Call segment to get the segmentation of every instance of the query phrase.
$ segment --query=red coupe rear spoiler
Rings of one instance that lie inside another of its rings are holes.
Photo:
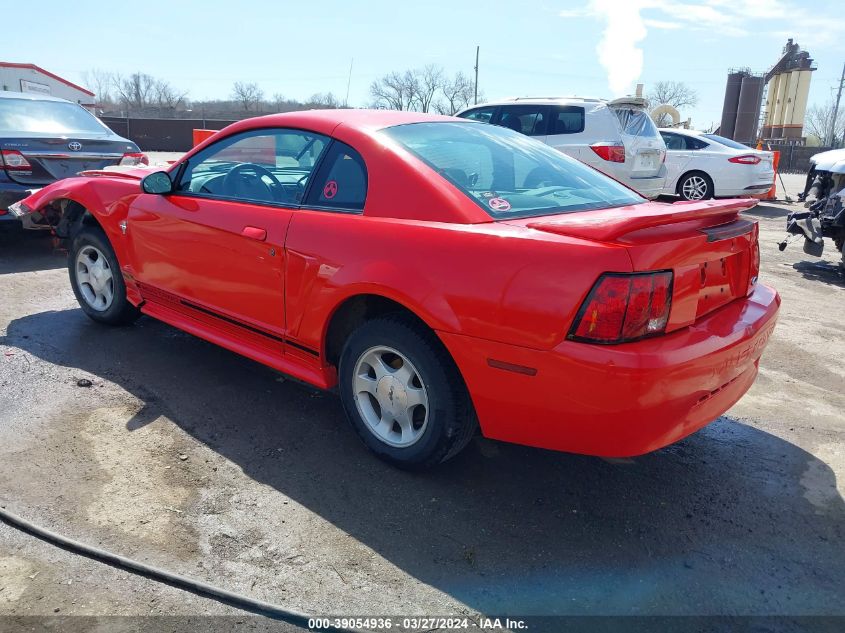
[[[574,213],[558,216],[553,219],[534,219],[524,225],[530,228],[556,234],[598,241],[612,241],[624,235],[638,230],[708,217],[724,216],[724,222],[728,222],[740,212],[752,208],[757,204],[757,200],[749,199],[730,199],[718,201],[680,202],[664,205],[652,203],[618,208]]]

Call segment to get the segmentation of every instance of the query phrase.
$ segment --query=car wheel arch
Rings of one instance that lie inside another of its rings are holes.
[[[404,303],[385,295],[371,292],[348,295],[334,307],[326,321],[325,330],[323,336],[323,357],[331,364],[336,366],[339,360],[345,343],[349,336],[359,327],[367,321],[390,314],[401,314],[421,327],[433,332],[435,328],[432,324]]]

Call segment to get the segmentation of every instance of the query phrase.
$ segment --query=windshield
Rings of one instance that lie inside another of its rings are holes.
[[[744,150],[753,149],[748,146],[742,144],[735,141],[715,134],[702,134],[702,136],[723,145],[731,148]]]
[[[399,125],[382,131],[465,193],[490,215],[498,219],[525,217],[608,208],[641,203],[645,200],[636,193],[613,180],[542,143],[507,128],[466,122],[434,122]]]
[[[43,101],[26,99],[2,98],[0,102],[0,132],[23,132],[55,134],[63,135],[84,133],[102,135],[109,135],[109,130],[95,117],[81,106],[73,103],[57,101]]]

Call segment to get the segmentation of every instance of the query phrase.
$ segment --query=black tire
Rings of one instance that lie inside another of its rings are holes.
[[[678,181],[677,190],[678,195],[684,200],[705,200],[713,198],[714,194],[714,187],[712,179],[706,173],[699,171],[693,171],[683,175]],[[701,197],[690,197],[684,192],[685,185],[694,183],[697,179],[702,182],[706,189],[704,193]]]
[[[462,377],[450,355],[432,332],[401,315],[388,315],[367,322],[352,333],[346,342],[340,359],[338,380],[340,396],[348,419],[365,445],[379,457],[397,467],[412,470],[424,469],[448,460],[458,454],[472,438],[477,427],[476,417]],[[356,363],[367,351],[378,346],[386,346],[399,352],[409,360],[417,371],[428,396],[427,418],[422,434],[412,445],[404,447],[391,446],[376,435],[359,411],[354,387]]]
[[[88,317],[97,322],[112,325],[125,325],[134,322],[142,313],[127,300],[125,285],[119,264],[113,249],[107,237],[100,227],[92,226],[84,226],[73,236],[68,254],[68,267],[71,286],[79,304]],[[109,267],[112,272],[112,300],[106,309],[98,309],[91,305],[85,297],[77,276],[77,255],[88,246],[93,247],[105,256]]]

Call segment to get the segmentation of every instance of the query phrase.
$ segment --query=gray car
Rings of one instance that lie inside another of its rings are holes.
[[[21,227],[20,221],[7,211],[8,206],[46,185],[58,180],[75,175],[82,171],[101,169],[107,166],[145,164],[148,160],[135,143],[117,135],[90,112],[78,104],[60,98],[16,92],[0,91],[0,232],[18,231]]]

